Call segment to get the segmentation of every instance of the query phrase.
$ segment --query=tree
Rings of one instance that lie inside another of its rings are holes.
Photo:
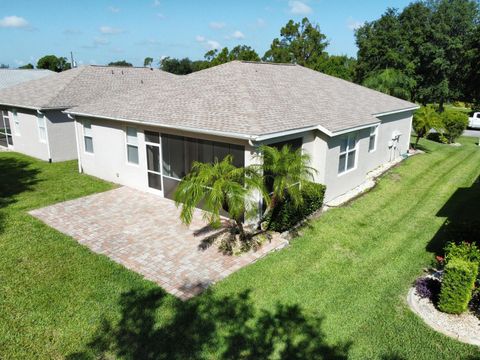
[[[429,133],[431,129],[438,128],[441,126],[441,122],[440,117],[432,105],[421,107],[421,108],[415,112],[413,119],[413,128],[417,136],[414,148],[416,149],[418,145],[419,139],[425,137]]]
[[[208,51],[205,55],[205,58],[208,63],[209,67],[218,65],[232,61],[236,60],[247,61],[261,61],[259,56],[254,49],[249,46],[243,45],[237,45],[230,52],[226,46],[220,51],[216,50],[218,49]]]
[[[479,24],[471,36],[468,43],[468,50],[465,57],[465,76],[467,80],[465,82],[465,99],[473,103],[473,110],[480,111],[480,86],[477,84],[480,84],[480,26]]]
[[[0,69],[8,69],[9,67],[9,65],[7,64],[2,64],[4,63],[0,64]]]
[[[54,55],[46,55],[38,60],[37,64],[37,68],[40,69],[46,69],[57,72],[61,72],[66,70],[71,69],[71,65],[67,60],[67,58],[63,57],[57,57]]]
[[[208,62],[200,60],[198,61],[193,61],[188,58],[179,59],[167,57],[160,60],[160,68],[164,71],[179,75],[184,75],[207,68],[209,66]]]
[[[296,23],[291,19],[280,31],[281,38],[275,38],[272,43],[269,50],[265,54],[263,58],[264,61],[284,63],[296,63],[304,66],[313,67],[318,60],[324,53],[324,51],[328,44],[326,37],[320,30],[320,27],[311,23],[307,18],[303,18],[300,23]]]
[[[19,67],[18,69],[34,69],[34,66],[30,63],[27,64]]]
[[[107,65],[109,66],[126,67],[130,67],[134,66],[130,63],[124,60],[119,60],[121,61],[117,61],[111,62]]]
[[[451,110],[445,110],[441,115],[441,121],[442,127],[445,132],[444,135],[447,139],[449,143],[454,143],[457,138],[463,134],[466,129],[468,125],[468,118],[467,114],[459,111]]]
[[[270,194],[270,199],[267,204],[266,214],[273,210],[277,204],[285,198],[287,193],[296,206],[300,206],[303,200],[300,189],[308,182],[313,180],[316,170],[310,166],[311,160],[310,155],[306,153],[302,153],[301,149],[293,150],[289,145],[285,145],[280,149],[273,147],[263,145],[259,147],[260,167],[264,174],[264,179],[267,189]]]
[[[398,97],[406,100],[410,100],[412,91],[416,83],[415,80],[409,77],[399,70],[389,68],[371,75],[366,79],[364,80],[363,85],[372,89],[385,93],[389,95]]]
[[[316,63],[312,68],[317,71],[333,76],[341,78],[349,81],[353,81],[355,75],[356,61],[354,58],[343,55],[329,55],[325,53],[323,56],[319,57]]]
[[[204,213],[204,217],[212,227],[217,228],[221,225],[221,210],[227,212],[234,222],[242,242],[248,238],[243,226],[244,216],[248,217],[257,205],[253,192],[263,188],[262,180],[257,171],[253,167],[238,168],[233,165],[233,158],[230,154],[221,161],[215,159],[214,163],[206,163],[194,162],[190,173],[182,179],[176,190],[174,197],[177,206],[182,206],[180,217],[185,224],[191,223],[195,209],[202,203]]]
[[[356,41],[359,50],[357,56],[358,61],[357,65],[356,82],[361,83],[372,73],[389,68],[402,69],[405,67],[405,59],[402,52],[403,46],[403,42],[401,34],[401,26],[398,19],[398,13],[396,9],[388,8],[386,12],[377,20],[365,23],[364,25],[357,29],[355,33]]]
[[[144,60],[144,67],[151,67],[151,66],[153,62],[153,58],[151,57],[146,57]]]

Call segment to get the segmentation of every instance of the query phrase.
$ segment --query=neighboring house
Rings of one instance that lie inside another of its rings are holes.
[[[14,85],[28,81],[42,78],[48,76],[57,74],[54,72],[49,70],[41,69],[0,69],[0,90]]]
[[[235,61],[167,81],[81,105],[66,111],[75,118],[80,171],[111,181],[171,198],[179,180],[189,172],[192,161],[210,162],[216,157],[221,159],[227,154],[233,154],[236,164],[241,167],[252,163],[259,144],[291,143],[293,147],[300,147],[311,155],[313,166],[318,172],[314,180],[327,186],[326,201],[332,200],[364,182],[366,174],[379,166],[395,159],[408,151],[411,131],[412,114],[418,105],[333,77],[296,65],[254,63]]]
[[[154,83],[159,84],[166,80],[177,76],[156,69],[144,68],[128,68],[97,66],[85,66],[69,70],[50,76],[21,83],[7,88],[0,91],[0,147],[11,149],[47,161],[63,161],[77,158],[75,128],[72,119],[62,111],[106,97],[115,97],[117,93],[127,92],[133,89],[141,90]]]

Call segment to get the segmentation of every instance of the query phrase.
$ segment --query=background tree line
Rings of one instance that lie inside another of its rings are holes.
[[[479,3],[475,0],[426,0],[412,2],[401,11],[389,7],[379,19],[365,23],[355,31],[355,37],[358,48],[357,59],[344,55],[331,55],[326,51],[329,41],[318,25],[305,18],[298,22],[291,20],[280,29],[280,36],[272,40],[270,47],[262,57],[252,48],[246,45],[238,45],[231,49],[227,48],[208,51],[202,60],[192,60],[188,58],[164,58],[159,61],[160,69],[177,74],[187,74],[234,60],[296,63],[327,74],[358,83],[395,96],[424,104],[437,103],[442,111],[445,102],[457,100],[473,103],[480,108],[480,28]],[[38,60],[37,67],[57,71],[69,69],[71,65],[66,58],[49,55]],[[113,66],[133,66],[124,59],[107,64]],[[143,66],[152,66],[154,61],[153,57],[146,57]],[[25,68],[34,68],[29,63]]]

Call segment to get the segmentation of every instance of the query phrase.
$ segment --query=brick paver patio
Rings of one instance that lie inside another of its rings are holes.
[[[211,284],[218,281],[244,266],[253,262],[267,253],[286,244],[286,241],[276,237],[270,242],[265,243],[260,250],[237,256],[222,255],[215,245],[203,249],[199,246],[204,238],[212,234],[211,230],[205,228],[200,211],[196,212],[192,224],[188,228],[179,221],[179,211],[171,200],[125,187],[121,187],[113,190],[31,211],[31,214],[56,229],[71,236],[97,253],[106,255],[115,261],[155,282],[167,291],[183,299],[187,299],[199,293]]]

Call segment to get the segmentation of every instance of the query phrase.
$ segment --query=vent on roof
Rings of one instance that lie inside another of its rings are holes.
[[[114,74],[114,72],[115,71],[111,70],[111,73]]]

